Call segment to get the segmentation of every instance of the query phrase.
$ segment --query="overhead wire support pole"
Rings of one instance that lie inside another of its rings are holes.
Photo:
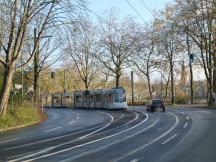
[[[66,93],[66,69],[64,67],[64,93]]]
[[[21,70],[21,83],[22,87],[21,92],[21,100],[23,103],[24,97],[24,75],[23,77],[24,73],[23,69],[24,70],[22,65]],[[23,63],[23,54],[21,54],[21,66]]]
[[[131,71],[131,88],[132,102],[132,106],[134,103],[134,82],[133,71]]]

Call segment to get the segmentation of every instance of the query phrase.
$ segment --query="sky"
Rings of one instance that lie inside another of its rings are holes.
[[[93,11],[94,13],[99,14],[103,12],[104,11],[109,10],[112,8],[118,8],[122,14],[126,16],[129,15],[136,17],[138,21],[143,22],[148,22],[152,20],[152,10],[156,9],[156,10],[160,9],[164,9],[166,4],[169,3],[173,2],[173,0],[89,0],[89,9]],[[134,8],[134,9],[131,7],[132,5]],[[138,13],[135,12],[137,11]]]

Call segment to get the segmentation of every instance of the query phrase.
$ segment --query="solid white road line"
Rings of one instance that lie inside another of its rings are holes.
[[[100,113],[107,115],[111,118],[110,122],[103,127],[86,135],[80,137],[79,139],[83,139],[93,134],[94,134],[99,131],[102,130],[107,127],[112,123],[113,123],[114,119],[114,117],[107,113],[102,112],[98,111]]]
[[[135,114],[135,118],[132,120],[126,123],[126,125],[131,123],[137,120],[139,116],[137,112],[131,112]]]
[[[52,138],[51,138],[44,140],[34,142],[21,145],[17,146],[11,147],[4,149],[4,151],[13,150],[13,149],[22,148],[23,147],[32,145],[41,143],[46,142],[48,142],[54,140],[63,138],[76,134],[81,133],[87,131],[89,131],[96,128],[100,127],[101,126],[97,126],[89,129],[76,132],[75,132],[68,134],[60,136],[59,136]]]
[[[128,122],[123,124],[116,127],[115,128],[115,129],[125,125],[127,125],[133,122],[138,119],[139,116],[138,113],[134,112],[131,112],[135,114],[135,118],[134,116],[133,120],[128,121]],[[111,130],[108,130],[104,132],[110,131]],[[117,121],[119,120],[115,120],[115,122]],[[104,133],[103,131],[102,133]],[[99,134],[100,134],[100,133],[99,132]]]
[[[33,154],[32,153],[31,156],[33,156],[35,156],[47,151],[48,151],[53,148],[51,147],[44,149],[39,152],[37,152]],[[23,158],[21,156],[21,158],[13,160],[9,160],[8,162],[12,162],[19,161]],[[29,155],[25,156],[26,158],[31,157],[29,156],[31,155]]]
[[[186,128],[188,126],[188,122],[186,122],[183,127],[184,128]]]
[[[0,141],[0,145],[1,144],[7,143],[12,141],[19,140],[19,138],[14,138],[16,139],[12,139],[4,141]]]
[[[167,143],[176,137],[178,134],[177,133],[175,134],[160,144],[162,144],[163,145]]]
[[[76,121],[73,120],[69,122],[66,124],[70,125],[74,123]]]
[[[146,144],[138,148],[131,151],[126,154],[124,154],[118,158],[113,160],[112,161],[112,162],[116,162],[122,159],[124,159],[124,158],[136,153],[137,152],[143,149],[156,142],[168,134],[175,129],[178,124],[179,124],[179,120],[178,116],[177,116],[174,114],[170,112],[167,112],[170,114],[174,116],[175,118],[175,122],[173,126],[167,131],[158,137]]]
[[[122,112],[119,118],[115,120],[115,122],[121,120],[123,117],[124,116]]]
[[[62,127],[56,127],[45,131],[46,133],[49,132],[54,131],[61,128]]]
[[[94,141],[84,143],[80,145],[75,146],[70,148],[65,149],[51,153],[41,156],[26,160],[24,161],[26,162],[35,160],[40,159],[54,155],[64,152],[77,148],[91,144],[96,142],[101,141],[105,139],[107,139],[113,137],[122,133],[128,131],[137,127],[148,120],[148,114],[144,112],[141,112],[146,115],[146,118],[141,122],[136,125],[133,125],[135,126],[129,128],[117,133],[101,138],[100,138],[96,140],[92,140]],[[55,147],[56,148],[67,144],[72,142],[71,141],[58,145],[52,147]],[[24,157],[17,159],[13,159],[13,161],[19,161],[25,159],[26,159],[25,155]],[[30,157],[32,157],[31,153],[27,158]],[[37,152],[40,153],[40,152],[41,151]],[[49,151],[48,149],[47,151]]]
[[[126,138],[119,139],[112,142],[106,145],[102,146],[90,151],[86,152],[80,154],[69,158],[59,162],[69,162],[77,158],[93,153],[107,148],[113,145],[128,139],[134,137],[134,136],[146,131],[147,130],[151,128],[156,125],[159,121],[160,120],[156,120],[155,122],[144,129],[144,130],[137,132],[136,133],[126,137]]]
[[[138,162],[140,160],[138,159],[134,159],[129,162]]]

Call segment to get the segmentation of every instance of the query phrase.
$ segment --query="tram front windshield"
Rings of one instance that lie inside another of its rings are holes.
[[[115,90],[114,93],[114,102],[126,102],[125,90],[121,89],[122,90]]]

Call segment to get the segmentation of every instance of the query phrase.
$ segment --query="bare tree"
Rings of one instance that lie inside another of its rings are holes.
[[[135,48],[138,47],[138,34],[136,31],[136,23],[131,20],[130,18],[126,18],[123,22],[118,22],[115,16],[111,13],[108,18],[101,20],[100,28],[101,38],[100,44],[102,48],[102,49],[99,56],[97,57],[104,66],[106,68],[110,71],[112,76],[115,78],[116,82],[116,87],[120,87],[120,78],[122,74],[122,70],[128,66],[127,62],[135,51]]]
[[[81,17],[76,23],[73,28],[70,28],[70,34],[69,34],[67,39],[68,41],[67,46],[65,52],[70,54],[72,60],[75,64],[75,65],[80,77],[84,84],[86,89],[89,89],[89,87],[93,81],[99,74],[100,71],[99,66],[98,60],[94,57],[98,55],[99,51],[97,32],[95,29],[95,27],[92,23],[92,22],[88,21],[87,18]]]
[[[38,100],[39,96],[39,89],[38,89],[40,86],[39,78],[41,77],[41,78],[48,73],[47,70],[49,71],[50,67],[59,61],[63,60],[62,59],[62,56],[57,54],[58,49],[60,49],[61,44],[62,46],[62,41],[56,35],[58,35],[57,32],[58,31],[52,30],[52,34],[56,33],[55,34],[55,37],[53,37],[50,35],[43,36],[38,46],[34,56],[33,63],[34,64],[31,64],[26,67],[26,71],[28,72],[27,78],[31,81],[33,85],[34,95],[34,104],[36,104]],[[29,52],[32,52],[32,49],[28,49]],[[46,34],[49,34],[47,31]],[[35,30],[35,34],[36,36],[36,32]],[[28,55],[32,55],[31,53]],[[34,44],[33,47],[31,48],[34,48]],[[30,74],[28,73],[31,72]]]
[[[134,66],[135,64],[136,69],[147,78],[148,89],[150,98],[151,98],[153,97],[152,92],[151,81],[150,74],[155,71],[155,68],[157,63],[155,59],[156,49],[155,45],[156,46],[157,45],[156,38],[154,34],[155,33],[151,26],[145,28],[143,32],[139,34],[140,38],[139,43],[139,48],[136,49],[136,53],[134,53],[134,55],[131,61]]]
[[[44,0],[40,1],[36,0],[29,0],[21,1],[15,0],[11,1],[3,0],[1,5],[4,9],[3,17],[2,17],[1,21],[7,28],[6,35],[0,35],[0,43],[3,50],[1,54],[0,61],[4,66],[5,71],[3,81],[3,86],[0,92],[0,116],[5,116],[7,112],[7,108],[9,96],[12,85],[12,80],[15,68],[16,68],[16,64],[21,57],[21,53],[23,46],[28,39],[28,35],[34,27],[36,14],[41,16],[41,22],[42,22],[38,28],[38,33],[34,40],[35,45],[31,53],[26,62],[19,66],[20,67],[27,65],[34,57],[40,40],[43,35],[45,30],[53,25],[55,25],[58,20],[59,23],[59,14],[61,13],[62,5],[59,5],[64,1],[51,0],[53,1]]]
[[[206,78],[208,85],[208,92],[209,96],[208,101],[209,104],[213,104],[213,93],[215,93],[216,94],[216,59],[216,54],[214,46],[215,46],[216,38],[216,33],[214,28],[215,12],[215,1],[213,0],[189,1],[184,0],[186,1],[178,1],[177,19],[178,21],[176,22],[177,26],[183,30],[195,43],[199,49],[199,54],[195,54],[197,55],[196,59],[198,59],[202,66],[205,73]]]
[[[160,36],[161,38],[160,42],[162,51],[163,51],[165,55],[165,60],[166,58],[169,63],[170,77],[171,77],[170,81],[171,85],[171,104],[174,104],[175,102],[174,82],[174,72],[175,58],[177,54],[181,52],[182,48],[181,41],[178,36],[172,28],[169,30],[163,30],[163,31]]]

